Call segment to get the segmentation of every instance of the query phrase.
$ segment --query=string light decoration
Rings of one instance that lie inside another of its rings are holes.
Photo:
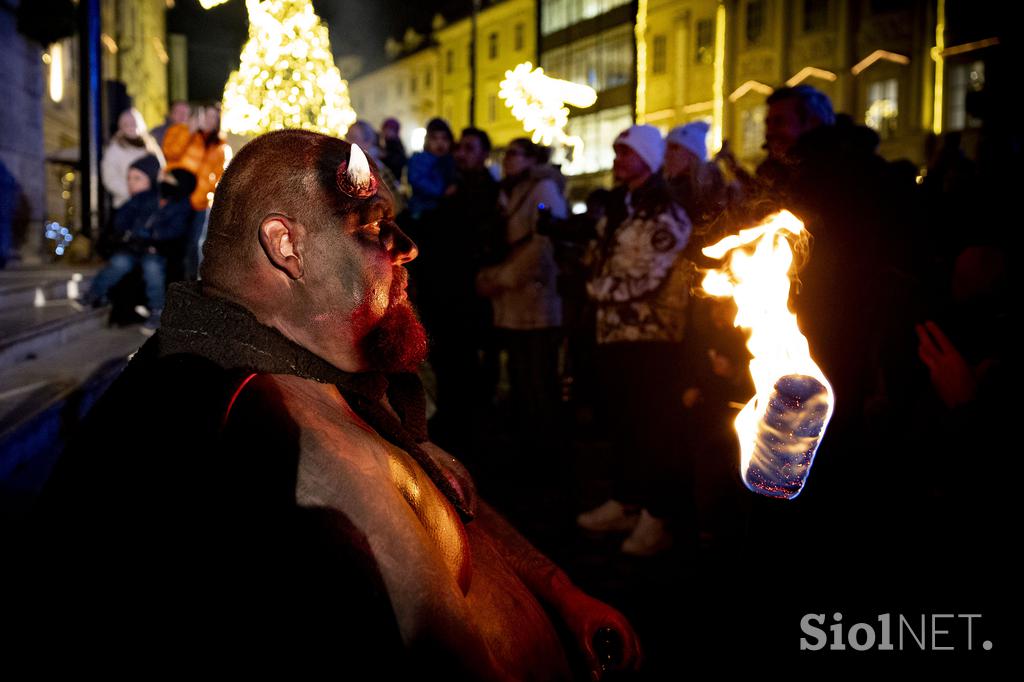
[[[546,145],[561,144],[569,148],[572,163],[577,163],[582,155],[583,141],[577,136],[569,136],[565,130],[568,120],[569,112],[566,103],[578,108],[588,108],[596,102],[597,92],[591,87],[551,77],[545,74],[543,68],[534,68],[531,62],[524,62],[505,72],[505,78],[500,84],[499,95],[516,119],[522,122],[525,131],[531,133],[533,142]]]
[[[246,0],[249,22],[249,38],[242,50],[239,69],[231,73],[224,90],[222,124],[227,131],[241,135],[254,135],[285,128],[301,128],[337,136],[343,135],[357,117],[350,104],[348,87],[334,63],[329,44],[328,29],[314,12],[311,0]]]

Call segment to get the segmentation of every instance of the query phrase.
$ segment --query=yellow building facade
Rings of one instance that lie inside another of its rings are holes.
[[[379,130],[383,121],[388,118],[396,118],[401,126],[401,136],[407,149],[411,150],[422,145],[422,130],[430,118],[437,115],[440,105],[440,88],[438,48],[429,45],[421,47],[385,66],[367,74],[351,80],[349,86],[352,104],[359,119],[366,121]]]
[[[637,3],[638,12],[644,12],[646,28],[637,40],[644,45],[646,68],[638,80],[639,118],[664,130],[697,119],[708,120],[742,161],[752,166],[761,160],[767,97],[781,85],[811,84],[831,97],[836,111],[849,114],[855,122],[872,126],[881,137],[880,152],[888,158],[906,158],[923,163],[925,139],[935,126],[936,61],[934,57],[940,0],[881,3],[859,0],[648,0]],[[939,109],[957,108],[945,101]]]
[[[395,117],[401,122],[403,141],[410,150],[418,149],[422,140],[422,129],[431,117],[440,116],[446,119],[457,136],[460,130],[472,124],[487,131],[497,148],[526,133],[498,95],[505,72],[525,61],[537,63],[536,0],[507,0],[489,6],[479,12],[477,19],[475,58],[476,62],[476,79],[472,77],[470,54],[472,39],[472,20],[467,17],[447,24],[439,17],[435,20],[433,34],[419,42],[405,38],[392,63],[349,81],[353,104],[358,116],[378,128],[386,117]],[[470,112],[475,85],[475,104],[472,118]]]
[[[475,125],[487,131],[496,147],[502,147],[513,139],[526,135],[521,123],[513,117],[510,110],[498,96],[501,81],[505,79],[505,72],[526,61],[537,64],[536,21],[536,0],[508,0],[491,6],[480,12],[477,23],[476,60],[477,68],[475,110]],[[469,23],[467,19],[459,23]]]
[[[166,25],[166,0],[104,0],[101,5],[103,56],[103,79],[119,81],[125,84],[127,92],[150,128],[163,123],[168,108],[168,67],[169,59]]]

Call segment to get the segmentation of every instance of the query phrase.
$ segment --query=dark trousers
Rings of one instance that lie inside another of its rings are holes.
[[[613,497],[622,503],[641,506],[657,517],[692,518],[693,502],[692,459],[684,440],[684,412],[682,397],[685,388],[684,347],[681,343],[661,342],[623,342],[597,345],[597,380],[603,415],[613,447],[612,476]]]
[[[521,435],[528,435],[542,444],[553,437],[559,402],[559,379],[558,364],[562,333],[560,327],[531,330],[500,329],[500,338],[508,356],[509,398],[513,429],[519,430]]]
[[[137,266],[141,267],[146,290],[147,304],[151,311],[163,310],[166,281],[166,260],[160,254],[137,254],[125,251],[118,251],[110,259],[109,263],[96,276],[86,297],[91,302],[95,301],[102,302],[106,300],[108,292]]]

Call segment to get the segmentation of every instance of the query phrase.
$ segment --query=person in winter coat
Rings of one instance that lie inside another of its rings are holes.
[[[182,169],[175,169],[164,174],[157,189],[159,165],[155,156],[145,156],[129,168],[129,185],[135,192],[114,218],[115,237],[118,247],[108,264],[96,277],[86,295],[77,304],[81,306],[97,306],[105,304],[109,290],[137,267],[141,267],[145,286],[149,316],[141,331],[148,336],[157,328],[164,303],[167,265],[166,248],[183,237],[191,223],[192,213],[189,197],[195,186],[194,175]]]
[[[613,499],[577,518],[578,525],[593,532],[633,531],[620,547],[625,554],[648,557],[667,548],[673,541],[668,522],[692,510],[692,480],[688,475],[679,416],[685,381],[683,342],[692,266],[682,255],[691,237],[692,225],[684,210],[672,200],[660,171],[664,156],[664,142],[659,131],[651,125],[634,125],[616,138],[613,173],[618,185],[608,203],[606,215],[597,225],[600,243],[595,272],[586,288],[597,307],[597,363],[606,421],[610,428],[618,472],[613,476]]]
[[[181,168],[190,172],[196,177],[196,185],[191,195],[191,206],[195,213],[194,221],[187,235],[184,262],[185,276],[191,279],[196,279],[201,258],[200,252],[210,205],[215,189],[230,158],[231,152],[220,130],[220,112],[217,106],[198,107],[190,123],[171,126],[166,133],[163,147],[168,169]]]
[[[101,177],[103,186],[111,196],[113,209],[120,209],[132,196],[127,185],[128,169],[137,160],[150,154],[157,158],[161,167],[164,165],[164,157],[158,145],[148,132],[144,121],[139,111],[132,108],[122,112],[118,118],[118,128],[103,152],[101,164]]]
[[[499,262],[481,270],[477,278],[478,293],[491,299],[495,327],[508,354],[510,400],[514,420],[521,426],[529,425],[543,440],[544,433],[553,426],[558,397],[558,355],[561,342],[562,302],[557,289],[558,270],[551,238],[537,233],[538,215],[549,211],[554,218],[566,218],[567,210],[560,183],[561,177],[557,170],[544,162],[543,150],[526,137],[511,141],[505,153],[499,204],[506,219],[505,252]]]

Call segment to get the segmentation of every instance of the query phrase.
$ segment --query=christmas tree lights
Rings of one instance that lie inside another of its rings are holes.
[[[328,29],[315,13],[310,0],[246,0],[249,19],[249,38],[242,50],[239,69],[231,73],[224,91],[222,124],[225,130],[240,135],[254,135],[285,128],[301,128],[341,137],[357,117],[350,104],[347,85],[334,63],[329,44]]]

